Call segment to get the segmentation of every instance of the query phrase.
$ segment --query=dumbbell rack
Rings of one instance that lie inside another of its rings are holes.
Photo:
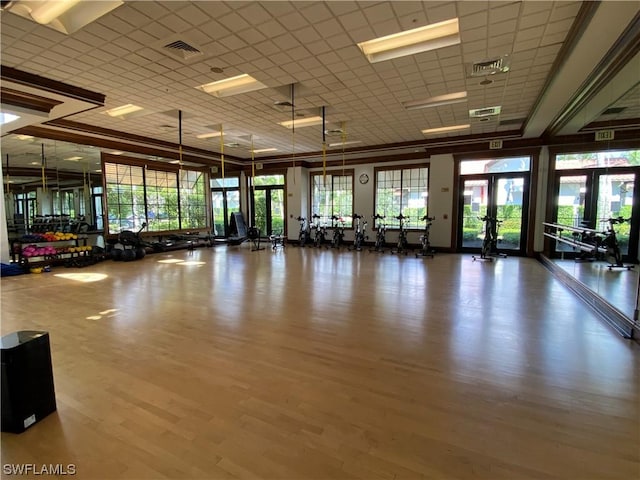
[[[16,239],[11,242],[12,263],[17,263],[27,269],[46,266],[62,265],[73,259],[90,257],[92,254],[92,250],[86,250],[76,251],[74,249],[87,246],[87,235],[78,235],[75,239],[52,241],[39,241]],[[44,255],[28,257],[23,254],[24,248],[29,245],[34,245],[39,247],[52,246],[57,250],[57,254]],[[68,251],[71,247],[74,251]]]

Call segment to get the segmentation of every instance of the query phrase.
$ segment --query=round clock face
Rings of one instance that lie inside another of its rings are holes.
[[[368,175],[366,174],[361,174],[359,178],[359,180],[361,184],[365,184],[368,183],[369,179]]]

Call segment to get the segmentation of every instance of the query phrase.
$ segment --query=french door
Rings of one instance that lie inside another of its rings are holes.
[[[230,229],[230,217],[231,213],[240,211],[240,193],[238,188],[232,189],[212,189],[212,202],[214,234],[217,237],[226,238],[231,234]]]
[[[278,185],[269,185],[267,186],[257,186],[252,190],[251,199],[252,221],[252,226],[258,228],[261,236],[265,237],[274,234],[284,234],[285,205],[284,204],[284,186]]]
[[[638,253],[639,210],[637,196],[640,191],[639,176],[635,169],[608,169],[594,169],[566,172],[560,172],[556,175],[555,190],[555,222],[564,225],[590,228],[604,233],[609,227],[608,219],[622,217],[630,221],[615,225],[619,247],[625,261],[635,261]],[[576,254],[572,246],[556,241],[555,251],[569,257]]]
[[[499,222],[497,233],[499,250],[509,254],[524,255],[526,246],[529,181],[529,173],[492,173],[462,176],[460,182],[460,207],[458,229],[458,251],[477,251],[481,248],[484,235],[485,226],[482,220],[485,216],[496,218]]]

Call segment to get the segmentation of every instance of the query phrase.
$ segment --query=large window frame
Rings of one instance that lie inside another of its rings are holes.
[[[208,212],[209,178],[207,168],[190,168],[162,164],[155,162],[141,162],[134,159],[115,159],[107,154],[103,154],[103,181],[105,208],[108,220],[107,233],[116,234],[123,230],[140,230],[146,222],[145,231],[158,233],[201,230],[209,229],[210,224],[210,216]]]
[[[631,220],[615,227],[624,262],[636,262],[639,249],[638,241],[640,226],[640,148],[624,147],[597,149],[577,149],[555,148],[550,151],[553,168],[553,187],[551,191],[554,199],[549,204],[548,217],[550,221],[577,227],[585,227],[605,232],[609,225],[603,220],[609,217],[621,216]],[[551,255],[569,258],[579,257],[581,253],[558,242],[546,239],[553,248],[548,249]],[[636,180],[626,188],[633,192],[631,196],[623,198],[613,187],[617,177],[623,177],[634,174]],[[578,180],[582,181],[582,188],[575,192],[574,202],[567,202],[567,193],[572,190],[566,187],[566,180],[574,177],[574,186]],[[611,196],[601,195],[606,185]],[[615,194],[620,195],[616,203]]]
[[[327,171],[326,175],[322,172],[310,172],[311,215],[318,214],[323,222],[327,224],[332,224],[331,217],[335,215],[344,220],[344,227],[349,228],[353,228],[354,182],[354,169],[342,170]]]
[[[385,217],[384,223],[388,229],[399,229],[400,222],[396,217],[401,214],[408,218],[403,225],[406,230],[420,230],[424,228],[424,224],[421,220],[428,212],[429,176],[430,164],[414,164],[374,168],[375,183],[374,213]]]

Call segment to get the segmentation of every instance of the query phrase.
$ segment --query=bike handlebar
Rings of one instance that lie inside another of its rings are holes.
[[[611,224],[612,225],[617,224],[621,224],[626,222],[630,222],[631,218],[626,219],[621,216],[614,218],[610,218],[601,220],[601,222],[607,222]]]
[[[429,217],[426,215],[421,218],[421,221],[430,221],[428,222],[435,220],[435,217]]]

